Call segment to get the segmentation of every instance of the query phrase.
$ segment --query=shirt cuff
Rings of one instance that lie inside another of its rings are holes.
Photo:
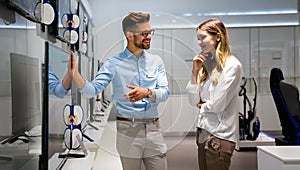
[[[62,98],[67,94],[69,90],[66,90],[61,83],[59,84],[58,85],[55,90],[55,95],[61,98]]]
[[[81,89],[78,91],[82,94],[83,94],[89,98],[94,97],[96,96],[94,87],[92,86],[90,82],[88,82],[85,78],[85,86]]]
[[[190,93],[195,94],[199,94],[199,84],[192,84],[191,81],[189,81],[186,87],[187,92]]]

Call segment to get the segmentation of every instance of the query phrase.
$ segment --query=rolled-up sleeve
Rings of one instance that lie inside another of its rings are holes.
[[[111,81],[113,77],[114,73],[114,71],[113,73],[114,68],[110,60],[109,60],[103,64],[100,69],[97,73],[93,81],[89,82],[89,81],[85,79],[85,84],[84,88],[80,89],[79,92],[83,94],[87,97],[90,98],[95,96],[104,90]]]
[[[52,68],[49,65],[48,85],[49,90],[50,94],[54,94],[56,97],[63,98],[68,93],[69,89],[65,89],[63,86],[62,82],[59,79],[55,74]]]
[[[96,92],[96,91],[93,84],[91,83],[93,82],[88,82],[85,78],[85,84],[84,88],[80,89],[79,92],[83,94],[87,97],[89,98],[93,97],[97,95]]]
[[[164,67],[164,63],[163,65],[162,61],[158,68],[158,75],[157,84],[155,88],[156,98],[155,103],[159,103],[167,100],[170,94],[168,87],[168,82],[166,76],[165,68]]]

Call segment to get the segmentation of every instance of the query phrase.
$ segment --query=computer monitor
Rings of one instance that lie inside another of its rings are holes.
[[[64,50],[51,43],[46,41],[45,44],[45,53],[43,67],[43,87],[42,116],[42,152],[39,163],[39,169],[46,170],[48,169],[48,160],[57,152],[63,152],[62,142],[63,144],[63,132],[65,127],[62,114],[64,105],[71,102],[71,95],[69,94],[63,98],[68,101],[67,103],[61,99],[49,93],[48,83],[49,79],[48,77],[49,71],[49,66],[51,66],[55,73],[58,78],[62,80],[62,79],[65,74],[67,70],[67,65],[69,54],[67,50]]]
[[[42,118],[40,100],[41,95],[40,93],[41,85],[39,67],[40,69],[39,59],[15,53],[11,53],[11,78],[12,100],[12,135],[23,135],[25,131],[27,131],[37,126],[41,126],[42,122],[41,121]]]
[[[7,149],[9,153],[3,154],[2,149],[0,155],[0,169],[17,169],[36,168],[38,164],[41,151],[41,129],[42,121],[41,98],[41,80],[40,63],[38,58],[16,53],[10,53],[11,96],[11,104],[12,108],[11,119],[11,137],[8,138],[1,142],[2,147]],[[22,144],[20,139],[24,140]],[[35,133],[32,132],[34,128]]]

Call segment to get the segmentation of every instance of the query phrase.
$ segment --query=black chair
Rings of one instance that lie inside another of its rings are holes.
[[[299,96],[299,92],[297,87],[293,84],[284,80],[281,80],[279,86],[283,97],[286,103],[287,109],[289,114],[288,115],[289,119],[291,120],[292,126],[294,128],[290,129],[290,141],[291,141],[297,145],[300,145],[300,111]]]
[[[272,68],[270,76],[270,87],[273,98],[277,109],[281,125],[283,138],[275,138],[276,145],[300,145],[300,116],[299,95],[298,88],[292,84],[284,80],[283,74],[280,68]]]

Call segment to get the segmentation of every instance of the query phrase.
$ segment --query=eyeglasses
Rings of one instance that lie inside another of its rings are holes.
[[[140,35],[144,37],[144,38],[148,37],[149,33],[151,36],[154,34],[155,30],[151,30],[149,31],[135,32],[135,33]]]

